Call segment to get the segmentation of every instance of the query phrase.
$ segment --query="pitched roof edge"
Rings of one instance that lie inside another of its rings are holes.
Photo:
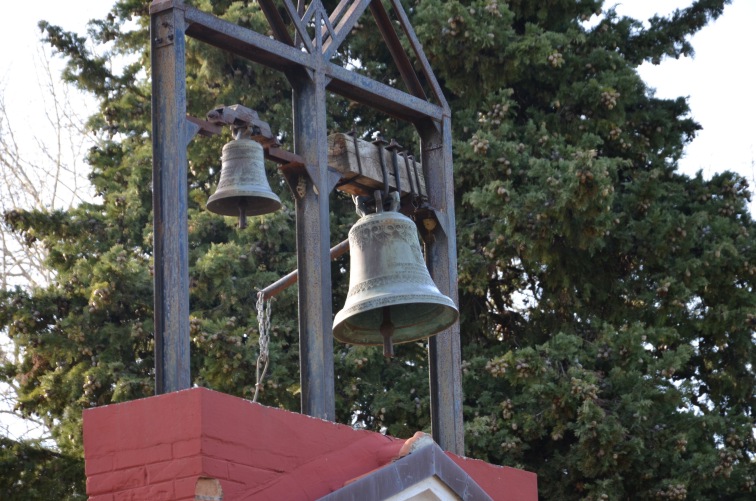
[[[375,501],[385,499],[402,492],[421,481],[431,477],[436,477],[446,485],[463,500],[492,501],[491,497],[482,489],[468,473],[447,456],[437,444],[432,443],[415,450],[411,453],[381,468],[346,485],[340,489],[319,499],[322,501],[348,501],[356,499],[367,501]]]

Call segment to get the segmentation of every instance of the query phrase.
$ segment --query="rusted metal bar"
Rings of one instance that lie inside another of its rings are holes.
[[[298,282],[298,270],[294,270],[280,279],[261,290],[260,293],[262,293],[265,300],[274,297],[289,287]],[[349,251],[349,240],[347,239],[330,249],[330,259],[334,260]]]
[[[293,90],[294,152],[303,157],[309,175],[300,174],[295,192],[297,249],[297,261],[300,285],[298,289],[299,310],[301,409],[304,414],[335,421],[335,403],[332,322],[332,300],[331,295],[329,177],[327,160],[326,77],[321,64],[311,76],[305,74],[297,79],[290,80]]]
[[[399,144],[392,138],[389,144],[386,148],[391,154],[392,172],[396,186],[396,190],[401,194],[402,193],[401,174],[398,163],[398,152],[401,148],[401,145]]]
[[[458,304],[456,238],[454,229],[455,211],[454,213],[451,121],[447,115],[439,128],[428,128],[422,139],[422,162],[424,166],[437,166],[432,175],[426,172],[426,184],[430,204],[440,209],[435,212],[439,225],[433,228],[436,220],[422,221],[434,230],[430,236],[426,234],[426,258],[429,271],[440,291]],[[461,353],[459,323],[455,323],[452,327],[429,339],[429,368],[432,434],[435,441],[445,450],[464,455],[464,436],[462,406]]]
[[[421,99],[426,100],[426,96],[412,64],[403,48],[390,19],[381,1],[371,1],[370,6],[371,12],[376,20],[378,28],[396,64],[403,81],[411,94]]]
[[[276,6],[272,0],[258,0],[258,2],[271,27],[274,36],[277,40],[290,46],[294,46],[294,42],[290,35],[282,17],[281,16]]]
[[[186,117],[187,121],[197,126],[198,133],[203,136],[209,137],[220,134],[223,130],[221,126],[209,121],[201,119],[188,115]]]
[[[296,30],[295,37],[295,46],[304,48],[308,53],[313,54],[313,49],[312,44],[303,19],[304,10],[304,6],[300,1],[296,7],[291,0],[284,0],[283,3],[291,21],[294,25]]]
[[[321,22],[322,22],[322,27],[323,31],[320,34],[321,39],[320,44],[322,49],[323,42],[328,38],[333,39],[336,35],[334,28],[330,20],[329,15],[328,17],[324,11]]]
[[[304,166],[304,161],[301,156],[283,149],[276,147],[270,147],[265,150],[265,157],[280,164],[288,164],[290,165],[295,164],[298,166]]]
[[[187,35],[245,58],[288,73],[293,70],[299,68],[314,70],[316,65],[325,64],[325,72],[330,81],[326,83],[328,89],[348,98],[367,105],[395,117],[414,123],[430,118],[435,121],[441,121],[444,112],[443,108],[422,99],[381,83],[332,63],[324,63],[322,56],[311,57],[311,55],[283,43],[198,10],[198,9],[186,6],[186,18],[190,23],[186,31]]]
[[[186,146],[188,142],[186,122],[185,71],[185,47],[183,10],[167,2],[154,2],[151,20],[152,105],[154,242],[155,382],[155,392],[159,394],[190,388],[189,288],[187,199],[188,195]]]
[[[426,119],[441,121],[444,112],[443,108],[390,86],[381,83],[337,65],[329,64],[326,68],[327,74],[332,80],[328,85],[328,89],[343,96],[371,107],[377,110],[395,117],[415,124]]]
[[[433,92],[434,96],[447,115],[450,114],[450,109],[439,84],[423,50],[422,45],[418,39],[401,4],[400,0],[390,0],[394,11],[414,53],[418,60],[421,66],[422,72]]]
[[[314,62],[310,55],[284,43],[199,10],[195,8],[186,6],[186,19],[188,23],[186,34],[196,39],[227,51],[273,68],[284,71],[299,67],[312,68]]]
[[[351,0],[340,0],[339,4],[334,8],[329,18],[332,24],[338,23],[340,19],[342,19],[346,10],[353,5],[359,2],[351,2]],[[361,0],[364,1],[370,1],[368,0]]]
[[[370,0],[361,0],[353,2],[342,16],[341,13],[345,6],[346,2],[342,1],[334,12],[331,17],[331,21],[336,23],[339,18],[335,31],[335,36],[324,44],[323,49],[324,55],[326,60],[330,59],[346,37],[351,31],[358,20],[370,4]]]

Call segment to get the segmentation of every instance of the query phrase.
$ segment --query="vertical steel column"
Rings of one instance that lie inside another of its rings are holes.
[[[190,387],[189,298],[188,251],[186,122],[184,13],[181,2],[155,1],[151,6],[152,122],[153,156],[154,263],[155,367],[157,395]]]
[[[317,66],[314,72],[302,71],[296,78],[292,78],[293,96],[294,150],[304,158],[310,176],[303,176],[298,180],[304,191],[296,195],[297,257],[299,276],[298,296],[299,304],[301,408],[302,413],[335,422],[335,399],[334,382],[330,246],[330,229],[326,105],[325,87],[326,83],[322,58],[316,53]]]
[[[450,117],[446,114],[439,128],[429,127],[422,139],[422,164],[436,170],[425,173],[430,205],[441,210],[438,215],[442,228],[437,228],[426,248],[429,271],[440,291],[458,304],[457,277],[457,260],[454,203],[451,125]],[[459,323],[455,323],[452,327],[429,339],[429,360],[432,436],[442,449],[458,454],[464,455],[464,435],[462,405],[461,352]]]

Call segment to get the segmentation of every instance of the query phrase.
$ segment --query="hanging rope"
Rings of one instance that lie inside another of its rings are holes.
[[[259,330],[259,343],[260,349],[257,361],[255,390],[253,398],[253,402],[257,402],[259,392],[263,385],[263,381],[267,371],[269,362],[270,319],[272,299],[265,300],[265,296],[263,292],[258,292],[256,305]]]

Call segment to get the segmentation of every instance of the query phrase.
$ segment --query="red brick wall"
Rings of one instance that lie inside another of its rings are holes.
[[[305,501],[317,499],[342,487],[346,482],[383,466],[396,457],[404,441],[298,414],[267,407],[200,387],[121,404],[87,410],[84,414],[84,442],[88,493],[93,501],[140,500],[194,500],[196,482],[201,476],[220,480],[226,501],[239,499]],[[535,474],[452,456],[455,461],[497,500],[533,500],[537,499]]]

